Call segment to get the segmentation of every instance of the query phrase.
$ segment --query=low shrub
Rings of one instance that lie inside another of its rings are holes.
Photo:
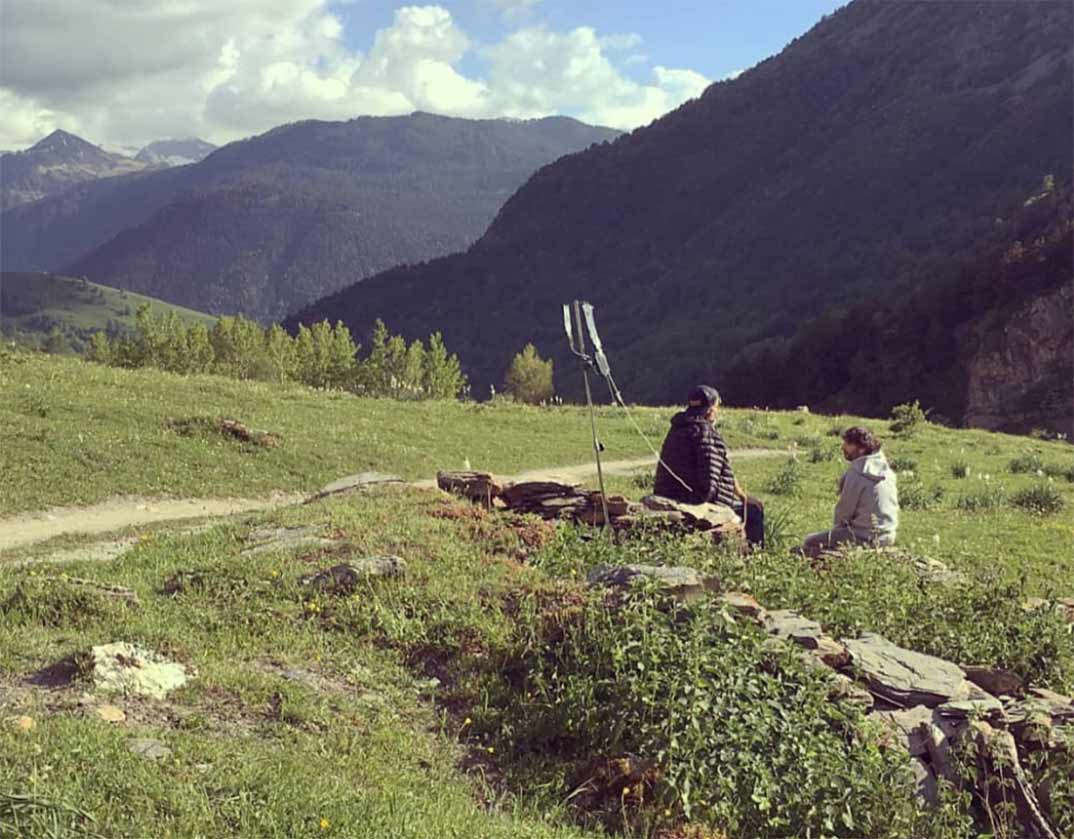
[[[761,631],[730,621],[714,601],[702,601],[685,610],[647,590],[636,590],[610,603],[599,595],[552,621],[540,621],[500,672],[510,674],[499,682],[484,728],[499,731],[503,752],[517,757],[520,774],[533,780],[533,772],[570,778],[575,808],[615,826],[659,828],[661,819],[703,822],[736,836],[783,835],[789,827],[803,835],[892,837],[910,835],[919,818],[911,802],[903,758],[894,750],[878,750],[858,735],[862,712],[829,701],[829,674],[805,666],[793,649],[770,649]]]
[[[802,468],[797,459],[791,458],[786,461],[784,465],[770,480],[766,486],[767,491],[776,495],[795,496],[801,492]]]
[[[951,464],[950,469],[951,476],[956,479],[963,479],[969,477],[971,469],[967,461],[961,459]]]
[[[825,447],[821,445],[815,445],[809,451],[807,458],[810,463],[830,462],[835,460],[839,454],[839,450],[831,447]]]
[[[983,488],[974,492],[959,495],[955,503],[956,508],[965,512],[978,512],[996,509],[1004,505],[1007,499],[1007,493],[1001,485],[986,484]]]
[[[916,472],[918,466],[917,461],[909,457],[900,457],[896,456],[889,459],[889,464],[894,471],[898,473],[903,472]]]
[[[928,424],[927,411],[921,408],[919,401],[915,399],[914,403],[906,403],[895,406],[892,410],[890,428],[891,432],[900,436],[911,436]]]
[[[1028,474],[1032,473],[1043,472],[1045,464],[1040,455],[1034,452],[1027,452],[1009,461],[1008,465],[1009,471],[1016,474]]]
[[[927,485],[917,479],[902,482],[898,488],[900,506],[905,509],[912,510],[929,510],[938,507],[944,497],[944,488],[940,485]]]
[[[1012,505],[1028,512],[1041,515],[1053,515],[1065,509],[1065,500],[1060,492],[1052,484],[1043,483],[1024,489],[1013,495],[1010,500]]]

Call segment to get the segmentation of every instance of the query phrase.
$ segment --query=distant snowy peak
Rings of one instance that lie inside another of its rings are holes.
[[[215,145],[197,138],[173,139],[154,142],[144,147],[135,155],[135,159],[152,166],[176,166],[199,162],[216,149]]]

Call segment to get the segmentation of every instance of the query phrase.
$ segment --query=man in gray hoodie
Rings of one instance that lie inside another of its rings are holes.
[[[840,496],[835,509],[832,529],[808,535],[800,548],[806,555],[815,556],[842,543],[873,545],[894,545],[898,525],[899,509],[896,474],[889,465],[882,451],[880,442],[870,431],[862,427],[851,427],[843,434],[843,455],[851,465],[839,481]]]

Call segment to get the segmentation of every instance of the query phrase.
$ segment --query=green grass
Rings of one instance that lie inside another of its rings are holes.
[[[582,463],[592,459],[588,414],[576,407],[545,408],[453,402],[408,402],[359,398],[346,393],[317,391],[298,385],[243,382],[215,376],[184,377],[152,370],[127,370],[29,353],[0,354],[0,515],[64,504],[85,504],[124,494],[182,497],[256,496],[274,490],[312,491],[343,475],[371,469],[396,473],[408,478],[430,478],[439,469],[461,469],[467,460],[474,468],[509,474],[528,468]],[[607,459],[642,457],[649,451],[619,409],[604,407],[598,414]],[[280,435],[281,445],[271,449],[245,445],[198,427],[222,416]],[[729,443],[735,446],[779,446],[778,433],[767,425],[730,430]],[[673,409],[639,409],[635,414],[646,433],[658,447]]]
[[[769,608],[798,608],[840,635],[875,630],[904,645],[967,663],[1004,665],[1042,686],[1074,690],[1074,639],[1053,613],[1022,610],[1025,596],[1074,596],[1074,532],[1068,514],[1035,514],[1009,500],[1044,484],[1070,508],[1074,486],[1063,478],[1072,453],[1066,444],[930,426],[885,445],[925,487],[943,490],[935,506],[903,512],[899,543],[909,554],[938,558],[968,577],[958,589],[923,585],[905,556],[860,551],[819,570],[789,553],[790,544],[829,522],[842,459],[810,456],[838,443],[829,432],[854,418],[729,410],[721,423],[732,447],[767,445],[799,452],[792,482],[786,457],[738,460],[736,474],[784,530],[785,544],[746,559],[687,540],[648,537],[620,548],[503,514],[484,515],[427,491],[390,489],[231,519],[186,536],[157,525],[119,560],[22,567],[0,564],[0,836],[115,837],[587,837],[681,826],[687,818],[739,835],[798,836],[808,821],[816,835],[968,839],[971,817],[955,789],[938,816],[916,812],[896,760],[875,749],[859,717],[829,705],[826,680],[791,657],[770,652],[756,633],[706,609],[681,618],[642,599],[622,622],[610,617],[579,585],[586,569],[599,561],[650,561],[694,565],[716,574],[726,588],[750,589]],[[115,494],[250,495],[274,489],[312,489],[341,474],[373,468],[419,478],[463,462],[501,472],[589,459],[588,417],[576,408],[400,403],[220,379],[112,369],[22,353],[0,359],[0,494],[5,512],[104,498]],[[85,684],[49,692],[26,684],[25,677],[97,643],[137,642],[195,667],[197,678],[164,702],[84,696]],[[578,768],[615,747],[656,749],[673,741],[666,774],[604,799],[575,794]],[[409,574],[342,597],[311,593],[297,582],[301,576],[351,557],[386,553],[405,557]],[[343,540],[339,550],[241,555],[245,533],[262,524],[313,524]],[[169,419],[231,416],[282,435],[279,448],[249,448],[206,434],[184,437],[169,429]],[[644,455],[644,446],[618,412],[602,408],[600,424],[609,459]],[[120,605],[70,585],[61,574],[130,587],[141,605]],[[671,708],[693,708],[698,688],[715,691],[720,703],[694,724]],[[6,554],[12,562],[87,544],[78,536]],[[128,751],[136,736],[160,739],[173,754],[153,762]],[[643,409],[638,419],[659,445],[671,409]],[[647,480],[615,475],[608,489],[638,498],[648,491]],[[200,574],[201,584],[167,596],[164,583],[182,572]],[[126,723],[105,723],[92,709],[107,700],[125,709]],[[1056,801],[1069,801],[1069,766],[1059,763]],[[1008,463],[1028,452],[1043,473],[1009,470]],[[959,501],[976,491],[993,502],[979,506]],[[10,724],[21,714],[36,720],[30,732]],[[283,677],[288,668],[306,671],[308,682]],[[1056,811],[1056,823],[1070,827],[1074,814]]]
[[[24,272],[4,272],[0,278],[0,290],[4,303],[0,308],[0,327],[5,335],[10,335],[34,342],[40,342],[54,328],[58,328],[67,341],[68,348],[79,350],[92,332],[107,330],[111,324],[133,330],[135,326],[135,315],[141,305],[148,305],[157,316],[171,311],[185,323],[202,322],[209,329],[217,321],[215,317],[143,295],[62,275]]]

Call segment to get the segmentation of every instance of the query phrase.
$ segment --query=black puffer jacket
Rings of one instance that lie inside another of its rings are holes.
[[[677,414],[671,419],[671,427],[662,446],[661,461],[657,468],[654,487],[654,494],[689,503],[713,502],[732,506],[736,499],[734,492],[735,481],[726,446],[717,429],[704,416],[688,410]],[[682,479],[690,488],[685,487],[670,472]]]

